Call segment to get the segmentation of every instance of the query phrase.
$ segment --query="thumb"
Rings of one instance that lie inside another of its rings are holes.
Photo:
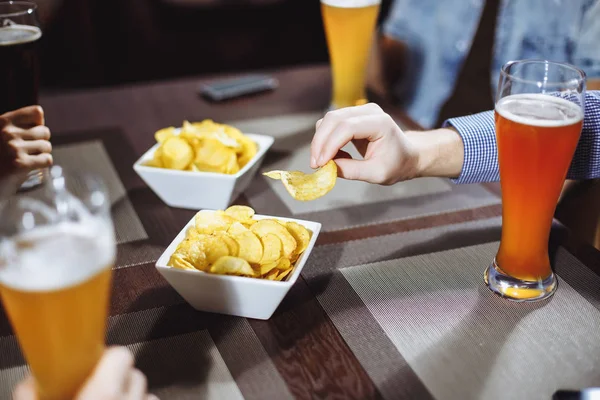
[[[381,169],[371,160],[360,160],[341,158],[339,159],[334,159],[338,167],[338,176],[344,179],[363,181],[371,183],[381,183],[378,172]]]

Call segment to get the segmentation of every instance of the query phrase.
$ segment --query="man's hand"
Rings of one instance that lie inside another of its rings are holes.
[[[360,106],[344,108],[327,113],[324,118],[317,122],[316,131],[311,144],[311,156],[310,165],[314,168],[322,166],[333,158],[338,166],[339,176],[346,179],[357,180],[386,185],[418,177],[457,177],[461,172],[464,156],[464,150],[461,136],[453,129],[441,129],[424,132],[403,132],[393,119],[376,104],[372,103]],[[363,160],[352,159],[340,149],[352,141],[363,156]]]
[[[53,161],[51,153],[52,148],[50,142],[50,130],[44,124],[44,116],[43,109],[39,106],[30,106],[0,115],[0,179],[14,172],[25,172],[33,169],[51,166]]]

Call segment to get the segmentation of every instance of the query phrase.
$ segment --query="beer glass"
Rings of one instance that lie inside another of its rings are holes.
[[[501,242],[496,257],[486,271],[485,280],[490,289],[497,294],[508,299],[518,301],[533,301],[547,298],[553,294],[557,287],[557,281],[550,265],[548,250],[548,242],[554,211],[580,136],[584,118],[585,72],[571,65],[540,60],[524,60],[506,63],[501,70],[495,110],[495,119],[502,201],[502,229]]]
[[[0,3],[0,114],[27,106],[38,104],[39,70],[37,47],[42,34],[37,16],[37,7],[35,3],[24,1],[9,1]],[[43,176],[42,171],[36,170],[30,172],[26,180],[22,185],[21,190],[29,189],[40,184]]]
[[[321,9],[328,46],[331,66],[333,86],[332,91],[332,98],[330,109],[352,106],[366,102],[365,85],[367,63],[381,0],[321,0]]]
[[[92,178],[66,174],[58,165],[45,170],[43,184],[34,190],[17,194],[0,205],[0,296],[24,356],[29,365],[36,383],[39,400],[72,399],[92,371],[103,353],[106,323],[109,304],[109,288],[116,250],[115,239],[110,214],[110,201],[100,181]]]

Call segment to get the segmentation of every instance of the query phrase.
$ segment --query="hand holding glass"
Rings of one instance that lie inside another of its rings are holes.
[[[108,197],[100,182],[91,178],[77,179],[64,173],[58,166],[46,171],[43,186],[30,192],[20,193],[0,207],[0,295],[22,351],[34,377],[40,399],[72,399],[95,367],[104,350],[105,327],[107,318],[111,272],[116,250]]]

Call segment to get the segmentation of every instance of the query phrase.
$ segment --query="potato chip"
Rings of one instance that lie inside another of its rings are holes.
[[[167,127],[169,128],[164,128],[156,132],[154,137],[155,137],[156,142],[161,144],[163,143],[168,139],[175,136],[175,127]]]
[[[193,128],[195,131],[204,133],[211,132],[222,129],[221,125],[217,123],[210,119],[206,119],[200,122],[195,122],[190,124],[188,123],[189,127]]]
[[[257,153],[257,146],[255,142],[250,139],[244,137],[241,140],[242,149],[238,161],[241,167],[245,166]]]
[[[243,233],[235,235],[232,235],[233,239],[237,242],[239,246],[239,250],[238,257],[242,258],[253,264],[258,264],[262,258],[263,254],[263,249],[262,244],[258,236],[251,232],[252,231],[248,231]]]
[[[296,253],[299,254],[303,253],[305,251],[309,244],[311,236],[310,232],[303,226],[293,221],[288,221],[285,225],[288,230],[297,242],[297,246]]]
[[[222,237],[216,236],[207,236],[202,242],[203,248],[206,255],[206,258],[209,264],[213,264],[217,260],[222,257],[230,255],[228,246]]]
[[[255,270],[259,276],[264,276],[273,270],[277,268],[278,262],[278,260],[275,261],[270,263],[262,264],[258,265]]]
[[[184,121],[182,126],[180,135],[187,140],[194,140],[213,139],[218,141],[225,146],[235,149],[236,151],[241,150],[242,147],[238,140],[226,134],[223,125],[217,124],[210,120],[206,120],[199,123],[194,123],[192,124],[187,121]]]
[[[179,253],[174,253],[171,257],[168,263],[168,265],[174,268],[182,269],[187,270],[196,270],[196,268],[187,260],[183,254]]]
[[[180,130],[179,137],[184,139],[190,143],[194,147],[199,144],[204,137],[204,135],[198,133],[194,126],[187,121],[184,121]]]
[[[270,280],[276,280],[276,279],[279,274],[278,270],[276,269],[274,269],[269,272],[269,273],[264,276],[265,279]]]
[[[229,227],[227,231],[230,235],[238,235],[250,231],[248,227],[241,223],[236,221],[232,224]]]
[[[162,150],[159,146],[155,152],[153,158],[150,160],[146,161],[144,165],[157,168],[161,168],[163,167],[162,156]]]
[[[240,223],[244,226],[249,229],[250,227],[256,223],[257,223],[257,220],[251,219],[250,220],[246,220]]]
[[[199,231],[195,226],[190,226],[192,227],[189,227],[186,233],[186,240],[192,239],[196,239],[201,235],[205,235]]]
[[[308,174],[298,171],[269,171],[262,174],[273,179],[280,179],[283,183],[286,189],[295,200],[306,201],[314,200],[327,194],[335,185],[337,177],[337,166],[333,160],[330,161],[312,174]]]
[[[229,255],[232,256],[237,257],[239,253],[239,245],[237,241],[227,234],[226,233],[219,237],[225,242],[227,246],[229,251]]]
[[[255,142],[243,134],[240,130],[236,128],[231,126],[223,125],[225,134],[229,136],[234,139],[241,145],[237,152],[239,156],[238,161],[241,169],[246,164],[256,155],[257,151],[257,146]]]
[[[280,260],[279,258],[276,268],[279,270],[287,270],[287,269],[291,268],[291,262],[289,259],[285,258],[281,258]]]
[[[272,263],[280,259],[282,252],[282,243],[278,236],[272,233],[268,233],[260,238],[263,246],[263,255],[260,261],[260,265]]]
[[[271,170],[273,171],[263,172],[263,175],[276,180],[281,180],[282,174],[286,174],[287,172],[288,171],[275,170]]]
[[[228,215],[215,213],[208,211],[201,211],[196,214],[195,219],[195,229],[200,233],[211,234],[217,231],[227,231],[232,223],[237,222]]]
[[[163,149],[162,146],[158,146],[160,147],[157,147],[153,154],[152,159],[146,162],[144,165],[152,167],[163,168],[164,166],[162,158],[163,153]]]
[[[239,275],[254,276],[255,272],[247,261],[241,258],[230,256],[225,256],[216,260],[214,264],[211,266],[210,271],[212,273],[218,274]]]
[[[167,139],[162,145],[162,161],[165,168],[180,170],[184,170],[192,161],[194,157],[194,153],[192,148],[185,140],[178,137],[172,137]]]
[[[279,273],[275,279],[275,280],[280,281],[281,281],[286,277],[289,275],[292,270],[292,268],[288,268],[288,269]]]
[[[195,154],[194,163],[199,170],[209,172],[218,172],[230,174],[235,173],[239,170],[236,153],[231,149],[225,146],[217,140],[208,138],[201,140],[201,145],[195,148]]]
[[[205,271],[209,265],[202,241],[201,239],[191,240],[186,239],[180,244],[174,254],[180,254],[187,260],[197,269]]]
[[[283,257],[289,258],[292,257],[297,246],[296,241],[286,228],[273,219],[264,219],[257,222],[257,223],[251,226],[250,230],[260,237],[262,237],[270,233],[278,236],[282,243]]]
[[[224,172],[228,174],[235,174],[240,171],[240,167],[237,156],[233,151],[230,154],[228,163],[226,164],[224,168]]]

